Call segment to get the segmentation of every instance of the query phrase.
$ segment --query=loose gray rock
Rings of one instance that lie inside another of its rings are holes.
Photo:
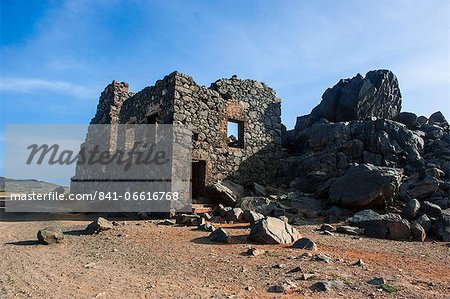
[[[317,250],[317,246],[315,242],[308,238],[304,237],[299,239],[291,246],[294,248],[300,249],[313,250],[313,251]]]
[[[331,281],[324,281],[318,282],[311,286],[311,289],[315,291],[319,291],[321,292],[335,290],[339,290],[345,287],[345,283],[339,280],[333,280]]]
[[[300,233],[293,227],[288,224],[277,218],[272,217],[268,217],[265,219],[259,220],[255,222],[252,226],[249,237],[249,240],[260,243],[265,244],[290,244],[294,242],[301,237]]]
[[[221,228],[219,228],[215,230],[209,235],[209,240],[213,242],[224,243],[231,243],[231,238],[225,230]]]
[[[322,224],[320,228],[321,231],[334,231],[335,229],[333,225],[329,224]]]
[[[313,256],[312,260],[317,261],[326,262],[324,263],[329,263],[331,262],[331,258],[325,255],[319,254],[317,254]]]
[[[94,234],[102,232],[113,228],[114,226],[111,222],[106,219],[102,217],[98,217],[97,219],[90,223],[84,231],[85,234]]]
[[[357,236],[358,235],[362,235],[364,234],[364,230],[357,227],[351,226],[338,226],[336,230],[336,232],[344,234],[353,235]]]
[[[278,204],[276,202],[264,197],[244,197],[237,203],[236,207],[238,207],[245,211],[249,210],[263,215],[268,217],[271,213],[273,209],[278,208]]]
[[[234,205],[241,198],[244,193],[244,187],[229,180],[224,181],[215,183],[210,188],[209,192],[211,197],[213,197],[216,202],[230,205]]]
[[[385,278],[379,277],[374,277],[374,278],[368,281],[367,283],[372,285],[379,286],[380,286],[386,283],[387,282],[383,279]]]
[[[243,210],[240,208],[234,208],[230,210],[229,210],[226,215],[225,217],[227,222],[237,222],[242,220],[243,214]]]
[[[61,229],[53,227],[48,227],[46,228],[38,231],[37,236],[38,241],[42,244],[46,245],[58,243],[62,242],[64,239],[64,235]]]
[[[215,230],[214,226],[209,223],[204,223],[206,224],[202,224],[198,226],[198,229],[202,231],[209,232],[213,232]]]
[[[265,254],[265,250],[253,247],[252,247],[247,250],[246,254],[250,256],[259,256]]]
[[[178,224],[188,226],[198,226],[205,223],[205,219],[200,216],[201,215],[193,214],[178,214],[176,217],[176,224]]]
[[[243,220],[248,222],[252,224],[257,221],[265,218],[265,216],[259,213],[253,211],[247,210],[245,210],[242,216],[242,218]]]
[[[298,288],[298,286],[290,280],[289,279],[285,279],[284,281],[272,286],[268,289],[269,292],[280,293],[284,293],[286,294],[291,293],[297,290]]]

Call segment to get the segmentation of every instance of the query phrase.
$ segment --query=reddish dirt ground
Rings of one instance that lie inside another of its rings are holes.
[[[127,221],[122,225],[96,235],[80,235],[80,231],[86,227],[88,221],[52,221],[0,222],[0,298],[305,298],[450,298],[450,247],[445,243],[432,243],[403,242],[362,238],[336,234],[332,236],[322,235],[316,230],[318,226],[301,226],[297,227],[302,234],[316,241],[319,249],[311,254],[319,253],[332,257],[331,264],[299,257],[307,251],[276,245],[253,245],[245,239],[250,229],[237,226],[225,228],[232,236],[232,244],[214,244],[207,240],[208,233],[188,227],[157,226],[155,221],[137,221]],[[42,246],[36,242],[36,231],[47,226],[58,226],[67,234],[63,243]],[[345,288],[324,292],[311,291],[311,287],[315,282],[334,279],[345,281]],[[299,286],[298,290],[290,295],[267,292],[269,287],[288,278]],[[393,294],[366,283],[370,279],[380,276],[397,289]],[[244,254],[250,245],[267,251],[263,256],[249,257]],[[299,280],[301,273],[313,272],[316,276],[310,280]],[[302,272],[286,273],[296,267],[300,267]],[[364,265],[352,265],[359,259],[363,259]]]

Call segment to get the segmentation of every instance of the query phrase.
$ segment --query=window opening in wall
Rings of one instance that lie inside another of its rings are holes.
[[[232,120],[228,120],[227,127],[227,143],[229,147],[233,147],[242,148],[244,144],[244,132],[243,123],[242,121]]]

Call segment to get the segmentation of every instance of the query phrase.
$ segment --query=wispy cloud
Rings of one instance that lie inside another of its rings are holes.
[[[54,81],[36,78],[30,78],[10,77],[8,78],[2,78],[0,81],[0,92],[28,93],[51,92],[61,93],[73,96],[80,98],[92,98],[93,96],[92,90],[84,86],[62,81]]]

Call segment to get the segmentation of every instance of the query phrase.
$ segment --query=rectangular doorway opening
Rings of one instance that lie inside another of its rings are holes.
[[[206,183],[206,161],[200,160],[196,160],[192,162],[192,199],[198,199],[204,196],[205,189]]]

